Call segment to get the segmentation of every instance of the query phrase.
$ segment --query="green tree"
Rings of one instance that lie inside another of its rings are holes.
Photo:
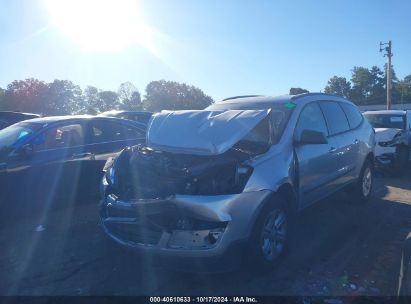
[[[83,94],[83,100],[84,102],[82,108],[81,106],[80,112],[84,114],[90,114],[94,115],[98,113],[99,103],[99,89],[93,86],[87,86]]]
[[[299,88],[290,88],[289,93],[289,95],[296,95],[300,94],[309,93],[309,91],[305,89]]]
[[[102,112],[117,109],[119,105],[119,98],[117,93],[113,91],[100,91],[98,94],[98,102],[96,110],[98,112]]]
[[[8,85],[4,95],[3,108],[6,110],[37,113],[43,114],[45,111],[44,103],[45,97],[47,93],[48,87],[46,83],[37,79],[29,78],[24,80],[14,81]]]
[[[213,103],[212,98],[206,95],[203,91],[198,88],[182,83],[171,81],[160,80],[151,82],[147,85],[143,103],[146,109],[152,111],[170,110],[203,109]]]
[[[76,113],[80,112],[83,105],[83,99],[82,92],[79,86],[75,85],[70,81],[66,80],[56,80],[48,84],[48,89],[44,99],[43,108],[43,114],[48,115],[67,115]]]
[[[370,94],[371,89],[372,85],[372,76],[370,72],[367,68],[363,67],[357,67],[357,66],[353,68],[352,73],[351,81],[352,85],[351,97],[350,98],[354,101],[359,104],[366,104],[367,98]]]
[[[400,80],[395,83],[394,84],[393,93],[397,98],[398,103],[410,103],[411,101],[411,75],[407,75],[404,79]]]
[[[346,98],[350,98],[351,88],[351,83],[344,77],[333,76],[328,82],[326,88],[325,86],[324,92],[328,94],[332,94]]]
[[[125,110],[141,110],[142,108],[141,96],[136,87],[130,82],[126,82],[121,84],[118,91],[119,101],[119,108]]]

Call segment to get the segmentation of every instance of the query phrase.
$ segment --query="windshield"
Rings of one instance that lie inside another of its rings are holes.
[[[226,103],[220,104],[216,103],[206,108],[206,110],[216,111],[227,110],[236,110],[267,109],[271,109],[271,124],[272,134],[271,143],[276,144],[281,137],[289,119],[295,107],[293,103],[273,103],[268,106],[263,105],[259,104],[231,103]],[[246,139],[253,139],[258,137],[251,136]],[[261,142],[261,137],[259,137],[258,141]],[[263,140],[266,141],[268,136]]]
[[[395,114],[366,114],[364,115],[369,122],[373,127],[374,128],[390,128],[401,129],[405,129],[405,115]]]
[[[0,130],[0,158],[10,151],[13,146],[28,136],[36,131],[42,127],[38,124],[27,123],[23,122],[24,123],[18,123],[10,126],[4,129]]]

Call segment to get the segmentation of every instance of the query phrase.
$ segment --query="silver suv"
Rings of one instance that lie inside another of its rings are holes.
[[[247,256],[246,263],[265,269],[275,265],[287,246],[293,216],[303,209],[343,188],[349,188],[357,202],[369,200],[373,185],[374,131],[355,106],[347,100],[331,95],[311,93],[293,96],[269,97],[258,96],[234,97],[214,104],[204,110],[190,111],[165,111],[155,114],[149,123],[146,144],[127,148],[105,166],[106,173],[102,183],[101,218],[105,232],[118,243],[152,255],[172,258],[176,261],[222,261],[229,262],[238,261],[237,257]]]

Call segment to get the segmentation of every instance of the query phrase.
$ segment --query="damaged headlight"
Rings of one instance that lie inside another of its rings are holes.
[[[403,131],[399,131],[393,138],[392,140],[386,141],[382,141],[378,143],[380,146],[385,147],[390,147],[395,146],[401,143],[403,139],[404,132]]]
[[[114,180],[116,171],[114,164],[115,164],[115,159],[114,157],[110,157],[106,162],[104,166],[103,170],[105,173],[105,177],[108,183],[112,185],[114,184]]]
[[[253,169],[252,167],[244,165],[240,165],[236,167],[235,183],[238,188],[242,190],[245,186],[248,180],[252,173]]]

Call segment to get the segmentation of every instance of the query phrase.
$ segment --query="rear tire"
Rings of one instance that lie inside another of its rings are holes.
[[[371,197],[374,180],[374,167],[372,162],[368,159],[366,159],[361,170],[360,175],[357,181],[352,190],[352,197],[354,201],[360,203],[364,203],[368,201]]]
[[[247,262],[249,270],[261,272],[267,272],[273,269],[278,263],[284,254],[288,246],[291,224],[289,207],[287,209],[287,202],[281,195],[277,194],[272,198],[272,201],[265,206],[261,212],[254,226],[251,237],[248,243]]]

